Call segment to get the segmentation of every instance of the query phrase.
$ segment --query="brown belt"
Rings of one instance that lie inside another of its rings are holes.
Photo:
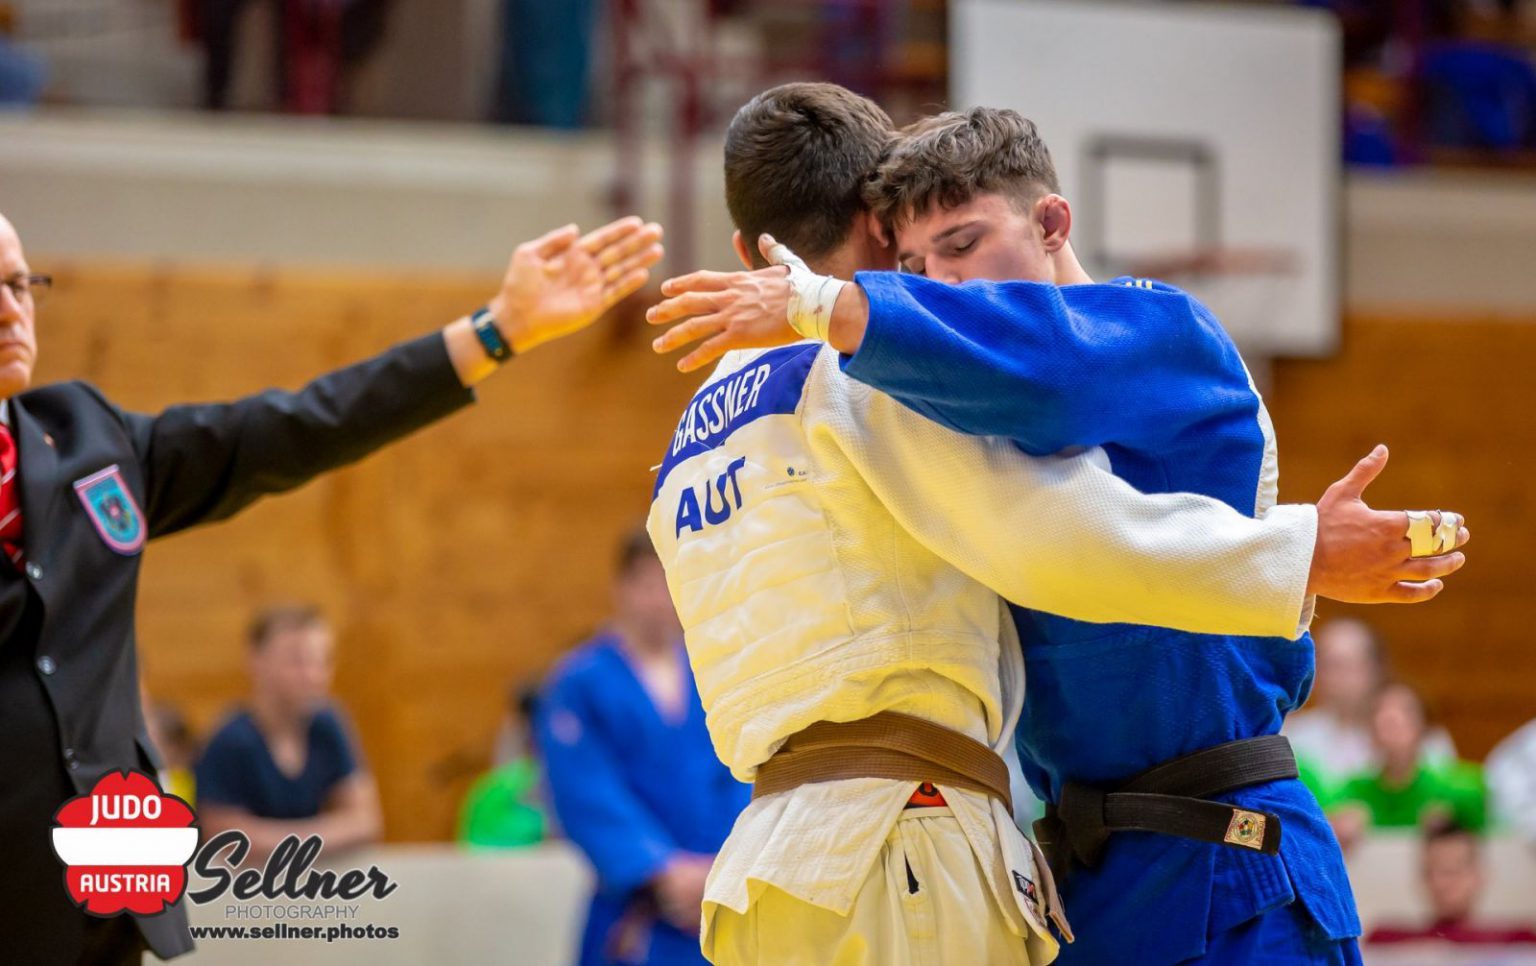
[[[789,790],[804,784],[856,778],[878,778],[929,783],[988,794],[1003,803],[1012,813],[1009,772],[1002,758],[984,744],[938,724],[897,712],[883,712],[853,722],[818,722],[791,736],[775,755],[758,767],[752,798]]]

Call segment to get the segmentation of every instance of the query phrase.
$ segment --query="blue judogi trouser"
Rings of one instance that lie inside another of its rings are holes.
[[[1362,960],[1357,940],[1333,941],[1321,931],[1299,902],[1293,902],[1246,922],[1213,938],[1204,956],[1184,962],[1208,964],[1243,964],[1247,966],[1298,966],[1303,963],[1321,966],[1361,966]]]

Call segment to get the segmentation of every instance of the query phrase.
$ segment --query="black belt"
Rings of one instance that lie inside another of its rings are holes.
[[[1095,867],[1111,834],[1126,831],[1152,832],[1276,854],[1280,846],[1281,824],[1279,816],[1207,800],[1211,796],[1249,786],[1298,777],[1296,761],[1287,737],[1275,735],[1229,742],[1156,765],[1110,790],[1069,782],[1063,787],[1058,804],[1047,806],[1045,818],[1033,823],[1036,839],[1058,879],[1064,878],[1074,860],[1087,868]]]

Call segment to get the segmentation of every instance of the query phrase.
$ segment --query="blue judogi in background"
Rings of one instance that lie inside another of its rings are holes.
[[[686,688],[686,710],[680,719],[669,719],[647,692],[616,634],[603,634],[580,646],[563,661],[550,678],[536,714],[536,732],[557,817],[564,833],[588,856],[598,880],[581,940],[581,966],[615,963],[703,964],[697,933],[680,930],[655,915],[647,886],[677,852],[714,855],[750,798],[750,786],[738,783],[716,757],[705,724],[705,715],[679,640],[678,667]]]
[[[871,302],[867,331],[858,353],[844,362],[847,373],[959,432],[1012,438],[1026,451],[1041,456],[1074,446],[1103,446],[1117,475],[1146,493],[1191,492],[1217,498],[1252,517],[1265,475],[1275,473],[1268,416],[1235,347],[1210,311],[1174,287],[1134,279],[1062,287],[1036,282],[974,282],[952,287],[913,275],[861,273],[856,278]],[[1232,740],[1279,733],[1284,716],[1305,702],[1314,674],[1312,641],[1199,635],[1151,627],[1089,624],[1015,608],[1027,669],[1027,694],[1016,740],[1025,776],[1038,795],[1055,802],[1065,781],[1112,785],[1164,761]],[[1359,923],[1339,847],[1314,796],[1296,779],[1238,790],[1219,799],[1281,816],[1283,831],[1279,856],[1152,833],[1114,834],[1096,869],[1076,868],[1062,888],[1078,942],[1061,950],[1063,964],[1169,964],[1204,956],[1211,962],[1358,962]]]

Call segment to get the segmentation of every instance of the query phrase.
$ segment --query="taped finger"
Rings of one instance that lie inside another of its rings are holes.
[[[1457,541],[1463,521],[1461,514],[1448,511],[1441,511],[1441,519],[1435,531],[1435,538],[1436,554],[1443,554],[1457,546]]]
[[[1410,557],[1417,558],[1435,555],[1437,542],[1435,535],[1436,525],[1427,511],[1404,511],[1407,518],[1406,538],[1410,541]]]

